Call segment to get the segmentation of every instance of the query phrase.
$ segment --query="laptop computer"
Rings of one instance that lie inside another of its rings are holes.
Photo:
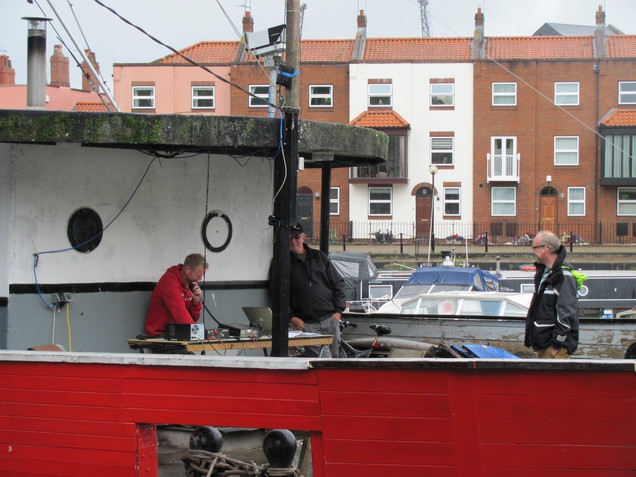
[[[250,323],[250,325],[262,331],[260,334],[270,335],[272,331],[272,310],[268,307],[242,307],[243,310]]]

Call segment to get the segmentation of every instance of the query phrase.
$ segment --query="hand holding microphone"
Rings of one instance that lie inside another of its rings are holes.
[[[202,292],[197,282],[189,282],[188,286],[193,296],[193,298],[196,298],[200,303],[201,301],[201,296]]]

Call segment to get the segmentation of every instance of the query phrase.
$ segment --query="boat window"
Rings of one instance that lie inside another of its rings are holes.
[[[392,299],[392,285],[369,285],[369,298],[374,299]]]
[[[395,297],[396,298],[404,299],[421,294],[429,293],[433,285],[426,284],[428,285],[415,285],[403,286],[398,292]]]
[[[442,315],[453,315],[456,313],[458,302],[453,300],[444,300],[439,303],[437,309],[437,314]]]
[[[505,316],[524,316],[524,317],[528,314],[528,310],[527,309],[517,305],[511,303],[507,303],[505,308],[504,315]]]
[[[480,301],[479,303],[481,310],[481,314],[487,316],[496,316],[500,315],[502,307],[503,307],[503,303],[499,301]]]
[[[432,285],[430,293],[434,292],[451,291],[472,291],[472,285],[444,285],[438,284],[436,285]]]

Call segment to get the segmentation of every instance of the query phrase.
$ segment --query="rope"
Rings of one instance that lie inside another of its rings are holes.
[[[249,463],[243,462],[239,460],[231,458],[221,453],[214,453],[202,450],[197,450],[181,457],[184,464],[186,477],[228,477],[232,476],[255,477],[303,477],[295,467],[283,468],[275,468],[269,467],[269,464],[259,465],[253,462]]]

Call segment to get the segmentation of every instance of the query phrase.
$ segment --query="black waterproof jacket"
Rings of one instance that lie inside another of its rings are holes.
[[[305,245],[306,257],[304,262],[291,253],[290,264],[290,317],[296,316],[307,322],[316,322],[330,317],[335,313],[341,313],[346,307],[346,299],[343,279],[331,263],[326,254]]]
[[[536,272],[534,277],[535,291],[526,320],[525,345],[536,351],[551,346],[558,348],[564,348],[571,355],[578,347],[579,329],[579,323],[577,293],[577,283],[570,271],[563,269],[562,265],[569,265],[565,262],[566,250],[561,245],[550,275],[541,283],[546,266],[535,262]]]

